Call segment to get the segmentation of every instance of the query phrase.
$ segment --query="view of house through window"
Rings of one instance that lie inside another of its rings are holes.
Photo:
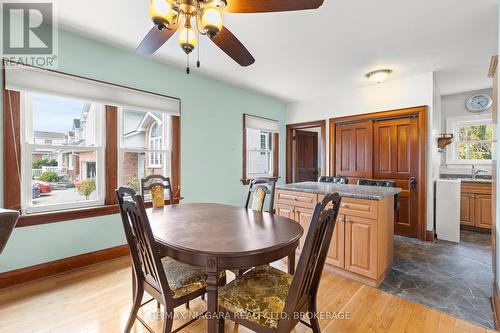
[[[28,212],[44,211],[102,204],[102,190],[103,186],[102,173],[103,153],[102,136],[102,105],[89,102],[42,94],[24,92],[21,97],[23,102],[22,115],[24,119],[23,126],[22,152],[24,152],[22,160],[22,209]]]
[[[461,160],[492,160],[492,151],[493,129],[491,124],[477,124],[479,125],[463,126],[459,127],[458,134],[459,132],[458,143],[458,158]]]
[[[171,141],[172,135],[171,116],[167,113],[136,110],[129,108],[121,108],[119,112],[120,116],[121,129],[120,138],[120,151],[121,167],[119,171],[120,183],[132,187],[134,190],[139,191],[140,179],[150,175],[161,175],[171,177]]]
[[[272,164],[272,134],[271,132],[248,128],[247,131],[247,172],[249,176],[270,175],[273,169]]]

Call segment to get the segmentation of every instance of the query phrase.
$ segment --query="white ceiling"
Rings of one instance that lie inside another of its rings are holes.
[[[491,56],[497,53],[497,0],[326,0],[320,9],[312,11],[262,14],[224,14],[224,23],[247,47],[256,59],[256,64],[246,68],[240,67],[208,40],[203,38],[201,45],[202,68],[192,71],[277,97],[286,101],[297,101],[310,99],[334,90],[349,89],[371,84],[363,74],[378,68],[392,68],[394,72],[390,79],[402,78],[435,70],[438,85],[443,95],[490,87],[492,82],[487,77],[488,64]],[[58,0],[59,24],[65,28],[133,51],[152,26],[148,14],[149,0]],[[176,35],[153,56],[162,61],[181,67],[185,66],[185,56],[177,44]]]

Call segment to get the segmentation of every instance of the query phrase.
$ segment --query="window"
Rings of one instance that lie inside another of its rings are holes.
[[[180,113],[180,100],[167,96],[105,83],[44,69],[17,64],[4,67],[5,79],[3,93],[4,106],[3,129],[4,134],[3,147],[4,155],[9,157],[4,160],[4,180],[3,203],[5,208],[20,210],[22,213],[17,226],[28,226],[118,213],[115,188],[122,183],[124,172],[121,162],[126,161],[129,168],[135,162],[134,175],[135,180],[149,173],[161,173],[171,177],[175,192],[179,197]],[[129,105],[123,109],[129,111],[130,117],[140,118],[139,122],[124,122],[131,128],[122,128],[118,105]]]
[[[27,92],[21,92],[21,128],[22,132],[21,149],[22,153],[21,164],[21,177],[22,181],[21,202],[21,211],[28,213],[101,205],[104,203],[104,191],[103,162],[104,158],[103,137],[103,106],[99,104],[75,99],[70,99],[52,95]],[[82,133],[77,136],[72,136],[74,132]],[[76,160],[76,167],[72,164]]]
[[[172,136],[172,116],[165,112],[155,112],[140,110],[129,108],[119,108],[120,136],[120,165],[122,166],[119,171],[119,183],[133,188],[139,192],[140,180],[148,175],[159,174],[167,177],[171,177]]]
[[[244,115],[244,147],[243,176],[242,180],[245,184],[251,179],[259,177],[278,177],[278,167],[279,125],[278,121],[248,115]]]
[[[485,118],[484,116],[474,117],[458,117],[448,119],[447,124],[448,130],[452,132],[454,136],[454,140],[447,154],[447,164],[486,164],[491,163],[493,151],[492,149],[493,137],[493,128],[491,118]]]

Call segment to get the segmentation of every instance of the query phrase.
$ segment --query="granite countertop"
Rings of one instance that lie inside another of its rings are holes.
[[[453,180],[460,180],[461,182],[474,183],[483,183],[488,184],[492,183],[492,181],[491,176],[485,175],[479,175],[474,179],[472,179],[470,175],[454,174],[442,174],[441,176],[440,174],[440,179]]]
[[[333,192],[338,192],[343,197],[347,197],[374,200],[382,200],[389,196],[394,196],[402,191],[398,188],[394,188],[375,186],[348,185],[344,184],[322,183],[314,182],[303,182],[301,183],[281,184],[277,184],[276,188],[278,189],[303,192],[322,194],[327,194]]]

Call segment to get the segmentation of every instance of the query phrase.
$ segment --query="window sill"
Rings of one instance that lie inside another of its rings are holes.
[[[266,175],[259,175],[261,176],[257,176],[246,179],[240,179],[243,185],[249,185],[252,180],[258,178],[268,178],[277,180],[281,177]]]
[[[17,224],[16,228],[61,222],[78,219],[92,218],[93,217],[111,215],[119,213],[119,209],[117,204],[112,204],[110,205],[106,205],[88,208],[56,211],[41,213],[36,213],[21,215]],[[152,202],[145,202],[145,207],[148,208],[152,207]],[[174,198],[173,203],[178,203],[184,198]],[[170,200],[166,199],[165,202],[166,205],[170,204]]]

